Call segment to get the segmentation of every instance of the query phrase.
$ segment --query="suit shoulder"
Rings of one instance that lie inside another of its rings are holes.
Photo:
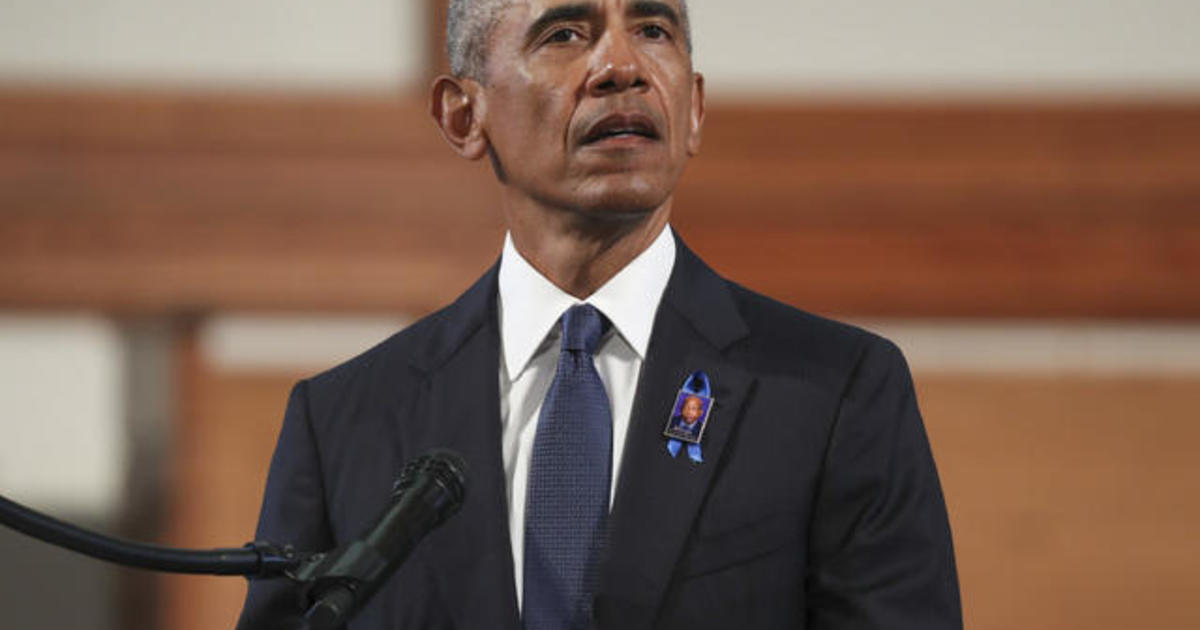
[[[407,394],[425,382],[426,376],[450,359],[470,339],[480,332],[488,321],[494,321],[497,266],[494,265],[454,302],[421,319],[358,355],[305,381],[310,403],[319,402],[325,407],[336,405],[353,408],[363,400],[408,399]]]
[[[383,377],[394,378],[399,374],[412,373],[416,375],[421,373],[419,357],[427,355],[431,343],[441,337],[449,307],[446,307],[399,330],[370,348],[347,360],[306,379],[310,389],[320,392],[343,388],[356,381],[377,379]]]
[[[843,374],[854,369],[866,357],[885,357],[902,360],[900,350],[893,342],[877,334],[857,326],[811,313],[750,290],[730,281],[731,292],[742,316],[751,331],[747,341],[753,354],[767,363],[785,369],[789,366],[802,367],[807,371],[818,370]]]

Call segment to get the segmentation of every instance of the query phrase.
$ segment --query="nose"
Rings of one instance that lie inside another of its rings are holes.
[[[630,40],[630,36],[621,32],[608,31],[599,45],[593,50],[592,71],[586,86],[588,93],[594,96],[605,96],[631,90],[645,89],[648,85],[645,75],[643,61]]]

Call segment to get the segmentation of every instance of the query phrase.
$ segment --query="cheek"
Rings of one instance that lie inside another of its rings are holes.
[[[678,88],[674,95],[675,123],[681,128],[685,130],[689,130],[691,126],[692,116],[692,91],[690,85],[685,84]]]
[[[690,113],[693,83],[693,72],[690,65],[684,63],[678,58],[672,56],[667,58],[659,57],[652,58],[653,70],[659,80],[659,86],[671,101],[667,105],[672,109],[671,114],[677,116],[682,112]]]
[[[543,149],[547,148],[545,143],[555,141],[564,135],[569,124],[570,110],[565,104],[561,94],[540,86],[523,86],[505,94],[504,107],[495,111],[497,125],[505,129],[504,134],[517,147]],[[539,138],[538,145],[531,147],[532,138]]]
[[[570,97],[566,90],[560,87],[538,87],[533,90],[531,100],[532,121],[538,133],[543,136],[550,136],[559,137],[565,135],[571,121]]]
[[[532,117],[531,119],[534,123],[534,125],[543,131],[550,125],[540,125],[536,123],[540,121],[548,122],[548,118],[552,112],[554,99],[549,95],[540,92],[534,95],[531,105]]]
[[[520,151],[520,147],[526,144],[522,141],[536,131],[538,121],[541,115],[538,110],[540,106],[536,99],[531,99],[529,94],[516,90],[502,93],[498,102],[492,104],[488,113],[491,120],[492,132],[499,142],[505,145],[505,153]]]

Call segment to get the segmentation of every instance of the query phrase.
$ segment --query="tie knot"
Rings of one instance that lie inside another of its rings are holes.
[[[593,354],[601,338],[608,328],[608,323],[605,317],[593,306],[589,304],[577,304],[565,311],[562,317],[562,349],[567,350],[582,351]]]

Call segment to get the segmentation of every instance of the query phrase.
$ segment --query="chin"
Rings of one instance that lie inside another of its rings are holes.
[[[581,198],[577,198],[577,207],[589,214],[605,217],[618,218],[631,218],[653,213],[670,199],[673,186],[654,185],[640,178],[632,180],[619,176],[605,178],[588,186]]]

